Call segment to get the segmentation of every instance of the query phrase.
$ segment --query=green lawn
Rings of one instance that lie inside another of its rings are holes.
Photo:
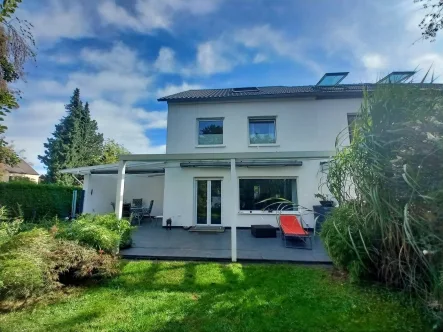
[[[209,331],[323,331],[427,331],[426,327],[418,312],[399,302],[400,296],[375,289],[361,288],[331,276],[331,270],[291,265],[256,265],[174,262],[160,262],[141,261],[125,263],[120,276],[100,285],[92,286],[51,305],[40,305],[20,311],[0,315],[0,331]]]

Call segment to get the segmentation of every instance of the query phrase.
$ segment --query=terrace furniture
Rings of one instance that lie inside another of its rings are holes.
[[[131,212],[132,220],[137,220],[139,225],[140,225],[142,219],[144,215],[143,206],[142,207],[143,201],[142,199],[133,199],[131,207]]]
[[[299,220],[296,215],[278,215],[278,222],[281,230],[282,238],[285,244],[285,247],[292,248],[303,249],[307,249],[312,250],[312,239],[313,235],[308,232],[303,228],[302,224]],[[300,240],[305,244],[302,246],[288,245],[288,239],[293,239]],[[309,247],[306,246],[309,239]]]
[[[322,227],[322,225],[325,220],[327,216],[327,215],[331,213],[335,207],[327,207],[320,205],[314,205],[313,207],[314,213],[314,217],[316,221],[316,225],[315,230],[316,232],[320,232]]]
[[[129,203],[123,203],[122,212],[122,217],[129,217],[131,213],[131,204]],[[115,203],[113,202],[111,202],[112,210],[115,211]]]
[[[152,218],[151,214],[154,202],[154,200],[151,200],[148,208],[144,208],[143,212],[143,216],[145,217]]]
[[[277,228],[276,228],[271,225],[251,225],[251,235],[257,238],[275,238],[276,236],[276,232]]]

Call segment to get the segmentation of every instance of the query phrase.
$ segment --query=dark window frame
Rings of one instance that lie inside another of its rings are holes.
[[[224,144],[224,118],[197,118],[197,135],[196,140],[197,146],[219,146]],[[216,122],[218,121],[222,122],[221,123],[221,127],[222,133],[221,143],[213,143],[215,144],[207,143],[200,143],[200,135],[201,137],[200,131],[201,131],[200,127],[200,123],[203,122]]]
[[[279,204],[271,204],[275,202],[282,203],[281,198],[288,200],[295,204],[295,206],[284,210],[291,211],[297,211],[298,199],[298,177],[241,177],[238,182],[239,192],[238,203],[239,201],[239,211],[263,211],[264,208],[269,212],[276,211]],[[261,201],[276,197],[275,201],[271,200],[261,203]],[[282,180],[281,184],[277,183]],[[287,205],[289,208],[290,204]]]
[[[268,116],[264,117],[248,117],[248,141],[249,145],[272,145],[277,144],[277,117],[275,116]],[[272,142],[252,142],[251,139],[251,121],[256,123],[263,122],[261,123],[269,122],[273,122],[274,126],[274,141]]]

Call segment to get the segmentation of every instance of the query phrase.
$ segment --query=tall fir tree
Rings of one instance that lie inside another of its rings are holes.
[[[101,156],[103,152],[103,134],[98,133],[98,125],[96,121],[91,119],[89,105],[86,101],[85,107],[82,109],[81,126],[81,134],[82,142],[79,148],[79,163],[82,166],[89,166],[98,164]]]
[[[74,90],[74,92],[69,104],[66,105],[67,114],[56,126],[53,137],[48,138],[48,142],[44,144],[45,152],[43,156],[38,156],[39,160],[47,167],[47,181],[51,183],[58,183],[70,185],[74,183],[73,177],[68,174],[61,174],[60,169],[87,166],[96,164],[101,154],[103,143],[103,135],[97,132],[97,122],[90,117],[89,105],[87,103],[84,108],[80,96],[80,92],[78,88]]]

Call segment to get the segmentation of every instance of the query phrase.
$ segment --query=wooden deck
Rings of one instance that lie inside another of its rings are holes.
[[[140,225],[133,235],[133,247],[121,251],[122,257],[128,259],[153,259],[176,260],[194,260],[227,261],[231,260],[230,244],[231,240],[231,234],[229,228],[223,233],[209,233],[189,232],[181,228],[165,229],[158,225],[148,223]],[[287,262],[309,264],[333,264],[327,254],[321,241],[318,237],[313,238],[313,250],[286,248],[281,240],[279,231],[276,238],[254,238],[249,229],[238,229],[237,233],[238,261]]]

